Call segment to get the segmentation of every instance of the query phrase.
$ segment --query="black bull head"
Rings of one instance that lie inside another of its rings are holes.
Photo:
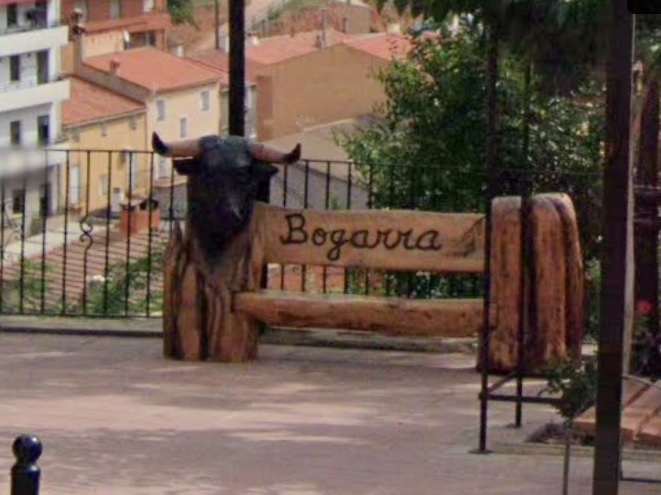
[[[197,139],[170,143],[164,143],[155,132],[152,137],[152,149],[160,155],[179,159],[174,162],[175,171],[188,177],[188,186],[189,224],[198,240],[205,256],[210,261],[219,256],[229,241],[248,225],[260,186],[271,178],[278,170],[272,163],[290,164],[299,160],[301,150],[299,144],[289,153],[282,152],[240,137],[231,136],[223,138],[216,136],[208,136]]]

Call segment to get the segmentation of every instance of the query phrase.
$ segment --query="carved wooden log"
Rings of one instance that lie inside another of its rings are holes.
[[[570,357],[575,363],[581,361],[585,324],[585,277],[582,248],[581,248],[577,217],[573,204],[569,196],[565,194],[548,194],[543,196],[548,198],[554,206],[560,217],[565,248],[566,268],[566,334],[565,343]]]
[[[580,360],[585,314],[585,292],[583,263],[576,215],[570,198],[563,194],[545,194],[531,197],[528,242],[531,249],[526,284],[529,315],[525,337],[524,368],[527,375],[537,374],[557,361],[567,359]],[[521,272],[523,265],[521,246],[521,202],[519,198],[495,198],[492,208],[491,266],[490,282],[491,323],[487,370],[492,373],[507,373],[516,369],[518,361],[518,345],[520,318],[519,301],[521,294]]]
[[[490,285],[491,307],[490,314],[490,335],[488,360],[490,373],[509,372],[517,362],[519,321],[519,300],[521,292],[521,272],[522,266],[520,237],[521,239],[521,199],[516,197],[495,198],[492,204],[491,228]],[[481,369],[481,362],[477,367]]]
[[[187,228],[184,236],[177,225],[169,245],[166,260],[164,295],[164,356],[191,361],[204,360],[230,362],[240,362],[255,358],[257,353],[258,322],[233,312],[232,297],[233,292],[252,290],[259,279],[259,269],[250,265],[252,232],[249,228],[238,234],[225,248],[221,256],[212,267],[205,263],[196,240],[191,234],[191,229]]]

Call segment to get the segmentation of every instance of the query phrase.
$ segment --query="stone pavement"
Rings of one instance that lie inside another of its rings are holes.
[[[162,359],[160,339],[71,335],[15,334],[0,332],[0,372],[4,378],[0,385],[0,492],[8,492],[9,450],[13,437],[22,432],[36,432],[44,441],[42,495],[112,494],[369,495],[561,494],[562,457],[522,450],[524,435],[555,417],[547,406],[525,406],[525,430],[509,429],[513,414],[511,404],[495,403],[491,405],[490,438],[495,454],[477,455],[469,452],[477,446],[479,380],[472,355],[336,349],[264,345],[259,361],[237,365],[177,362]],[[572,458],[570,494],[591,494],[591,458]],[[659,459],[625,463],[626,476],[661,477]],[[661,486],[623,482],[622,495],[659,493]]]

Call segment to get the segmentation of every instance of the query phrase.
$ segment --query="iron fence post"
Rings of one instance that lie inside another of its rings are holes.
[[[41,470],[37,464],[37,461],[41,455],[43,448],[41,442],[36,436],[30,435],[20,435],[14,441],[12,450],[16,460],[15,464],[11,469],[11,495],[38,495]]]

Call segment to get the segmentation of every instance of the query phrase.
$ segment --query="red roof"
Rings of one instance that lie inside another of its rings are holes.
[[[219,81],[219,76],[217,72],[185,58],[181,58],[164,51],[149,47],[143,47],[90,58],[85,61],[86,65],[109,73],[111,61],[119,62],[119,78],[155,92],[165,92],[190,87],[212,84]]]
[[[190,60],[216,71],[220,78],[221,85],[225,86],[229,86],[229,54],[215,49],[206,51],[194,53],[188,56]],[[246,59],[246,81],[250,84],[254,84],[256,79],[257,70],[261,65]]]
[[[412,42],[408,38],[401,35],[384,33],[377,33],[379,34],[360,37],[351,39],[344,42],[347,45],[376,57],[386,60],[393,60],[405,57],[412,48]]]
[[[62,125],[67,126],[77,125],[100,120],[115,118],[140,112],[145,110],[144,104],[135,101],[76,77],[70,77],[71,89],[71,98],[62,104]]]
[[[246,49],[246,58],[251,62],[263,65],[270,65],[274,64],[319,50],[318,39],[322,34],[322,30],[317,30],[299,33],[295,33],[294,36],[288,35],[284,35],[261,39],[255,46],[249,43]],[[333,29],[327,29],[326,34],[327,42],[327,46],[331,46],[356,37],[356,35],[351,35],[337,31]]]

